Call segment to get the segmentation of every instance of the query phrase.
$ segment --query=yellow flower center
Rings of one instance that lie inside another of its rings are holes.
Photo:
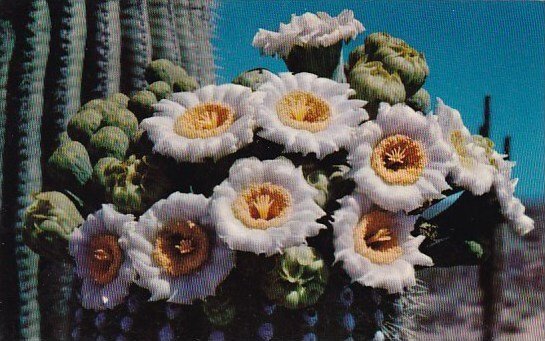
[[[382,140],[374,147],[371,158],[371,165],[377,175],[381,177],[386,183],[394,185],[410,185],[417,182],[425,167],[427,161],[423,146],[420,142],[402,134],[397,134],[388,137]]]
[[[293,128],[313,132],[317,132],[323,130],[327,127],[331,114],[331,109],[328,103],[311,93],[302,91],[292,91],[282,97],[277,103],[276,108],[277,114],[282,123]]]
[[[207,138],[219,135],[225,132],[233,123],[235,118],[234,111],[231,107],[223,103],[207,102],[198,105],[187,110],[175,120],[174,127],[174,132],[178,135],[193,139],[196,138]]]
[[[98,284],[103,285],[110,283],[116,278],[123,261],[123,254],[118,242],[118,237],[111,234],[99,234],[91,237],[89,244],[87,261],[91,278]]]
[[[402,249],[398,244],[397,238],[392,231],[395,222],[394,217],[390,213],[379,211],[373,211],[364,215],[354,230],[354,247],[356,252],[376,264],[389,264],[393,262],[402,255]]]
[[[291,195],[284,187],[270,183],[264,183],[251,185],[240,194],[233,204],[232,208],[235,215],[246,227],[254,229],[267,229],[271,227],[277,226],[282,223],[285,219],[291,206]]]
[[[200,226],[190,221],[183,223],[176,223],[161,230],[156,238],[152,257],[156,264],[166,271],[168,275],[175,277],[190,274],[196,271],[205,263],[209,256],[210,248],[210,243],[209,238],[204,229]]]

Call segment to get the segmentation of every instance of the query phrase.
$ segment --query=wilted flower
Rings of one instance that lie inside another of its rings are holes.
[[[359,45],[350,52],[348,62],[348,71],[350,72],[354,67],[356,65],[360,62],[361,62],[365,63],[367,60],[367,56],[365,52],[365,46],[363,45]]]
[[[300,16],[293,15],[289,24],[280,24],[279,32],[268,31],[261,29],[254,37],[252,45],[260,49],[265,55],[278,55],[284,59],[290,71],[295,72],[310,72],[325,77],[331,77],[340,59],[343,40],[347,42],[354,38],[360,33],[364,31],[363,25],[355,19],[352,11],[344,10],[335,18],[324,12],[319,12],[315,14],[307,12]]]
[[[33,251],[45,257],[50,257],[56,260],[65,260],[70,259],[68,251],[68,243],[71,233],[83,222],[83,218],[71,200],[63,194],[59,192],[44,192],[34,195],[32,204],[25,210],[25,227],[23,231],[25,242]]]
[[[283,145],[286,152],[293,152],[305,154],[315,153],[318,158],[322,158],[342,148],[347,147],[351,140],[351,129],[357,126],[368,118],[367,112],[362,108],[367,102],[348,98],[355,93],[347,84],[340,84],[327,78],[319,78],[315,75],[308,73],[283,73],[279,76],[273,75],[271,80],[260,87],[256,94],[262,94],[263,102],[257,112],[257,126],[264,128],[257,134],[265,139]]]
[[[341,198],[341,208],[335,212],[333,219],[335,256],[336,262],[342,262],[343,267],[352,280],[366,286],[385,289],[390,293],[400,293],[406,288],[416,284],[414,265],[432,266],[433,262],[431,258],[421,253],[418,248],[424,239],[424,236],[412,237],[410,233],[413,229],[418,216],[409,216],[402,212],[394,213],[383,211],[376,207],[364,196],[358,194]]]
[[[368,61],[381,61],[386,69],[391,72],[395,72],[399,75],[405,86],[408,98],[416,93],[423,84],[429,73],[429,69],[423,54],[414,49],[401,39],[393,37],[386,33],[378,32],[380,33],[374,33],[368,36],[365,41],[366,50],[368,57]]]
[[[273,301],[290,309],[297,309],[309,306],[315,304],[324,292],[327,284],[328,274],[328,269],[323,259],[320,257],[315,249],[304,245],[286,248],[283,254],[278,256],[274,269],[269,273],[266,276],[263,288],[267,296]]]
[[[353,168],[352,174],[356,183],[356,190],[367,195],[376,204],[384,209],[396,212],[400,210],[411,211],[420,207],[428,201],[444,197],[440,192],[450,188],[445,179],[450,167],[451,154],[450,150],[442,140],[440,129],[436,120],[429,116],[423,116],[404,104],[398,104],[391,106],[386,103],[381,103],[376,121],[367,122],[361,127],[354,148],[350,151],[348,159]]]
[[[464,125],[460,113],[456,110],[447,106],[439,99],[435,110],[435,114],[442,131],[442,135],[445,141],[453,152],[453,165],[451,173],[454,184],[458,185],[476,195],[481,195],[489,191],[493,183],[496,171],[495,167],[490,164],[489,156],[486,149],[476,142],[470,132]]]
[[[48,160],[47,165],[47,171],[51,179],[70,188],[73,187],[82,187],[91,178],[92,172],[92,165],[88,154],[85,148],[81,143],[74,141],[67,141],[59,146],[53,153]]]
[[[237,160],[230,169],[228,179],[215,188],[211,203],[211,217],[217,229],[219,237],[227,243],[231,249],[269,255],[282,252],[284,248],[300,245],[306,243],[306,238],[317,235],[325,226],[315,221],[326,213],[313,200],[318,191],[307,183],[303,176],[301,168],[296,168],[288,159],[281,159],[261,161],[255,158]]]
[[[430,109],[431,102],[430,98],[430,94],[424,88],[420,88],[415,94],[405,100],[406,104],[408,105],[416,111],[419,111],[423,113],[427,113]]]
[[[88,216],[83,225],[72,233],[69,246],[70,252],[76,263],[76,272],[83,281],[81,289],[82,304],[84,308],[97,310],[110,309],[121,303],[128,294],[130,285],[136,276],[130,260],[126,255],[127,245],[119,238],[132,228],[133,216],[121,214],[115,211],[111,205],[103,205],[101,210]]]
[[[153,143],[153,151],[165,156],[172,157],[180,162],[202,162],[207,158],[217,159],[232,153],[253,141],[254,119],[254,111],[260,100],[259,96],[252,96],[249,88],[233,84],[209,85],[199,89],[193,93],[186,92],[173,94],[171,100],[163,100],[154,107],[156,111],[154,117],[147,118],[141,123],[141,127],[147,132],[149,138]]]
[[[160,200],[149,209],[139,220],[134,231],[129,232],[124,240],[129,246],[128,252],[138,274],[137,284],[151,291],[151,300],[167,299],[174,303],[189,304],[198,299],[202,299],[215,294],[216,288],[227,276],[233,267],[235,254],[217,238],[215,230],[208,217],[209,205],[209,200],[201,195],[174,193],[166,199]]]

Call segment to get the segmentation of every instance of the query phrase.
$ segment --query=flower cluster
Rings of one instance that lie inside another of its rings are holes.
[[[385,34],[369,35],[365,45],[354,50],[347,69],[351,83],[342,83],[308,72],[274,73],[257,69],[236,78],[233,84],[180,87],[187,75],[166,61],[154,61],[146,74],[154,81],[149,89],[135,95],[124,104],[140,112],[138,128],[110,117],[103,109],[114,105],[105,100],[93,109],[99,114],[92,129],[84,122],[91,114],[71,119],[69,135],[91,148],[101,126],[122,128],[131,139],[131,146],[123,146],[123,153],[96,153],[93,168],[88,155],[82,168],[59,152],[54,159],[55,168],[83,184],[93,175],[91,190],[99,188],[106,203],[82,223],[74,207],[65,205],[66,215],[58,206],[69,198],[41,195],[28,212],[29,245],[39,245],[40,238],[52,244],[59,238],[41,230],[61,230],[82,281],[82,301],[85,308],[108,309],[122,302],[132,283],[148,290],[152,299],[187,305],[214,296],[236,267],[245,272],[236,255],[251,254],[273,261],[274,265],[262,271],[263,294],[275,302],[293,310],[318,303],[327,286],[333,258],[354,282],[398,294],[416,283],[414,266],[433,266],[433,260],[418,249],[426,238],[413,231],[421,210],[444,197],[449,189],[462,189],[476,196],[495,192],[502,213],[521,235],[533,229],[533,221],[524,214],[524,207],[514,195],[516,180],[511,180],[512,163],[496,152],[488,139],[471,134],[464,125],[460,113],[438,100],[434,113],[425,113],[430,98],[421,88],[429,71],[422,55],[402,41]],[[291,24],[281,26],[280,33],[259,31],[253,43],[269,54],[289,55],[293,46],[327,47],[353,37],[364,28],[347,10],[334,19],[325,13],[294,16]],[[204,308],[211,317],[215,310],[210,299]],[[97,198],[88,197],[84,200],[90,208]],[[321,249],[324,239],[333,250]],[[190,178],[187,184],[176,178]],[[115,112],[128,113],[118,106]],[[150,104],[143,98],[151,95]]]

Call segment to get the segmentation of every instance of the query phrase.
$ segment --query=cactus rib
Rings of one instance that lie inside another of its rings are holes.
[[[181,59],[175,31],[175,26],[172,20],[171,12],[170,0],[147,0],[150,28],[152,43],[152,59],[167,59],[179,65]]]

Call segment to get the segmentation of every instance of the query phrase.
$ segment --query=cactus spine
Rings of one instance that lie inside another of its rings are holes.
[[[180,53],[177,40],[172,14],[170,0],[147,0],[152,46],[152,59],[167,59],[177,64],[180,64]]]
[[[87,33],[86,52],[83,79],[83,92],[82,97],[84,102],[96,98],[108,97],[108,95],[119,91],[120,65],[120,35],[119,12],[119,0],[87,0]]]
[[[16,6],[20,15],[14,16],[12,22],[16,37],[14,50],[9,75],[7,101],[6,130],[14,133],[14,138],[6,139],[4,166],[5,173],[3,193],[17,199],[3,202],[3,225],[12,227],[11,240],[6,244],[14,249],[17,273],[3,273],[5,277],[11,276],[17,280],[14,292],[18,292],[19,314],[11,314],[14,319],[18,316],[18,321],[13,321],[19,330],[14,336],[15,339],[40,339],[40,317],[37,296],[37,268],[38,257],[23,244],[21,233],[25,209],[32,201],[32,195],[41,190],[40,145],[40,128],[43,100],[44,79],[50,39],[50,20],[48,7],[45,0],[20,1]],[[5,267],[9,270],[9,264]]]
[[[132,95],[135,92],[144,89],[146,85],[145,74],[145,69],[151,60],[151,45],[149,33],[149,29],[147,9],[145,0],[121,0],[120,5],[121,34],[122,38],[121,73],[122,82],[121,87],[122,92]]]
[[[181,66],[192,76],[196,78],[200,85],[213,84],[215,81],[215,70],[213,53],[213,49],[211,41],[214,29],[214,15],[215,1],[207,0],[183,0],[175,2],[174,8],[176,28],[181,56]]]

